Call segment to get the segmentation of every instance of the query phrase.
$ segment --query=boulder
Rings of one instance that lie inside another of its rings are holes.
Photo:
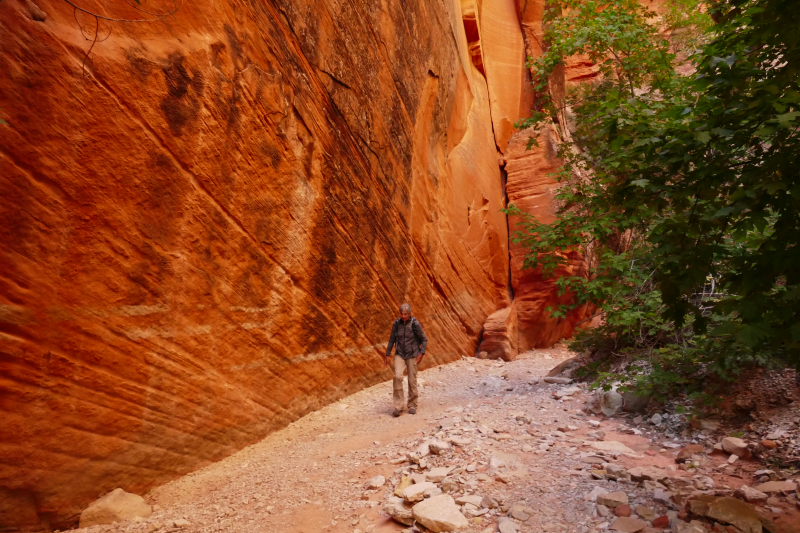
[[[406,503],[402,498],[394,497],[390,497],[384,505],[383,510],[396,521],[406,525],[413,525],[414,521],[412,507]]]
[[[117,488],[95,501],[81,513],[79,527],[84,528],[96,525],[102,525],[132,519],[137,517],[146,518],[152,514],[152,507],[140,496],[126,492],[122,488]]]
[[[650,395],[638,395],[633,392],[626,392],[622,394],[623,404],[623,411],[630,412],[642,412],[646,408],[650,401],[651,397]]]
[[[507,361],[512,361],[516,359],[519,353],[517,342],[518,338],[517,312],[516,305],[513,301],[510,306],[496,311],[486,319],[483,328],[482,341],[480,347],[481,353],[486,353],[485,359],[501,359]]]
[[[767,494],[756,489],[743,484],[742,486],[735,491],[734,496],[751,504],[760,505],[765,504],[768,498]]]
[[[724,451],[743,459],[747,459],[752,455],[748,448],[748,444],[744,439],[733,437],[727,437],[722,440],[721,444]]]
[[[608,391],[602,394],[600,402],[601,411],[607,416],[612,416],[616,414],[621,410],[623,403],[623,397],[618,393],[614,391]]]
[[[453,499],[448,495],[443,494],[428,499],[415,505],[412,509],[414,518],[425,527],[434,533],[447,532],[468,528],[469,523],[466,517],[460,512]]]

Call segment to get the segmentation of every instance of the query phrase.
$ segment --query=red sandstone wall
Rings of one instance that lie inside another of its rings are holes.
[[[293,0],[185,2],[177,14],[159,23],[102,25],[111,37],[95,46],[84,75],[81,62],[88,47],[66,2],[36,0],[48,18],[34,21],[26,0],[0,2],[0,112],[9,125],[0,128],[0,528],[68,526],[85,504],[115,486],[137,493],[233,452],[326,403],[388,377],[379,362],[397,304],[409,299],[429,335],[429,364],[443,363],[472,351],[486,316],[507,305],[508,251],[501,182],[485,79],[475,64],[458,2]]]

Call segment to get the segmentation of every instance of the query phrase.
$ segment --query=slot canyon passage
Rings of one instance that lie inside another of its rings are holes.
[[[95,19],[61,0],[2,0],[0,7],[0,142],[0,515],[3,530],[70,527],[86,505],[117,486],[138,494],[228,456],[323,406],[387,379],[380,360],[399,303],[410,301],[430,340],[424,369],[483,352],[509,360],[528,350],[548,347],[569,334],[580,313],[565,320],[549,319],[543,309],[557,298],[553,285],[521,270],[522,250],[509,249],[509,223],[501,210],[509,200],[542,218],[552,217],[553,138],[526,152],[527,133],[514,131],[513,124],[530,113],[532,94],[525,56],[536,53],[544,1],[485,0],[481,1],[184,1],[174,15],[149,23],[99,22],[98,42],[93,45]],[[112,18],[133,18],[125,4],[113,2],[104,7]]]
[[[540,132],[537,146],[526,149],[531,132],[513,126],[529,115],[534,102],[527,58],[542,55],[544,0],[133,0],[0,0],[0,532],[60,531],[84,525],[93,533],[148,532],[383,533],[401,531],[551,532],[654,531],[666,521],[682,532],[705,532],[679,520],[677,502],[692,491],[718,488],[760,498],[784,514],[765,520],[729,507],[731,498],[703,501],[707,514],[743,531],[796,532],[800,511],[787,508],[791,481],[769,479],[755,462],[691,452],[708,476],[675,467],[691,439],[663,433],[676,419],[610,418],[585,407],[598,398],[571,381],[573,355],[560,343],[593,313],[581,307],[559,320],[545,310],[562,299],[554,282],[523,266],[526,250],[509,240],[517,222],[500,211],[511,202],[543,223],[554,220],[560,125]],[[410,302],[430,341],[420,373],[420,413],[392,418],[390,373],[381,360],[399,304]],[[125,490],[140,515],[92,526],[82,511]],[[549,79],[552,95],[597,76],[596,67],[578,56]],[[586,275],[577,253],[560,275]]]

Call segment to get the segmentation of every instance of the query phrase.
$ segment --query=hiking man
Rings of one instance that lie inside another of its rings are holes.
[[[412,307],[407,303],[403,303],[400,307],[400,317],[394,321],[384,361],[385,365],[394,372],[393,387],[393,397],[394,407],[393,416],[397,417],[401,415],[404,407],[403,373],[407,368],[408,378],[408,413],[416,414],[418,395],[416,375],[418,366],[426,353],[427,339],[421,325],[417,319],[411,316]],[[396,346],[394,365],[389,364],[392,348]]]

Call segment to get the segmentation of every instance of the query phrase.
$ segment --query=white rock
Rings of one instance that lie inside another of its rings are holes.
[[[83,528],[98,525],[109,524],[138,517],[146,518],[152,514],[152,509],[141,496],[125,492],[122,488],[117,488],[94,502],[81,513],[79,527]]]
[[[480,508],[483,498],[479,496],[473,495],[466,495],[460,497],[455,500],[457,504],[461,505],[468,504],[474,505],[476,508]]]
[[[367,482],[367,489],[376,489],[381,487],[386,483],[385,476],[379,475],[374,477]]]
[[[392,496],[388,499],[383,508],[383,510],[395,520],[406,525],[413,525],[414,520],[411,506],[405,504],[403,499]]]
[[[612,416],[618,413],[622,408],[624,401],[622,396],[618,393],[614,391],[608,391],[603,393],[600,404],[601,406],[601,411],[607,416]]]
[[[727,437],[722,440],[721,444],[724,451],[730,454],[736,455],[740,458],[746,459],[750,457],[750,452],[748,448],[748,443],[742,439],[734,437]]]
[[[517,533],[518,530],[516,525],[513,521],[509,520],[505,520],[499,524],[498,529],[498,533]]]
[[[452,471],[454,467],[437,467],[439,468],[434,468],[429,471],[426,476],[427,480],[435,483],[439,483]]]
[[[436,455],[439,455],[448,451],[452,449],[452,446],[447,442],[439,440],[431,442],[429,446],[430,452]]]
[[[436,484],[429,482],[424,482],[409,486],[403,490],[403,496],[404,500],[410,503],[421,501],[424,497],[424,492],[430,489],[437,488]]]
[[[192,524],[189,521],[183,518],[180,518],[173,521],[173,527],[178,528],[183,528],[188,527]]]
[[[663,420],[661,415],[657,413],[651,417],[650,422],[655,425],[659,425],[661,424]]]
[[[444,494],[432,497],[415,505],[412,509],[413,515],[417,522],[423,525],[434,533],[448,532],[469,528],[469,521],[459,510],[452,497]]]
[[[756,489],[750,487],[746,485],[743,485],[735,491],[735,496],[751,504],[762,505],[769,499],[767,494]]]
[[[559,399],[571,396],[577,393],[581,392],[581,388],[574,386],[573,387],[569,387],[559,390],[554,393],[554,396]]]
[[[545,383],[554,384],[565,384],[563,385],[569,384],[572,382],[572,378],[560,377],[544,377],[543,379]]]
[[[599,486],[595,486],[592,491],[584,496],[584,501],[596,502],[598,496],[608,494],[608,490],[604,488]]]

